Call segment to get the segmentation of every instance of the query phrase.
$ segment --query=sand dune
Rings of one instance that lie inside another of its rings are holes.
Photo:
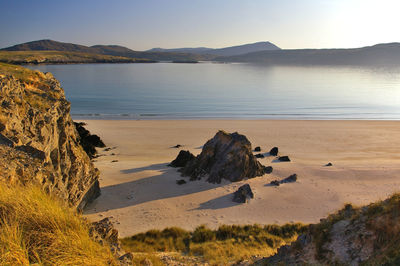
[[[122,237],[156,228],[161,229],[171,226],[179,226],[191,230],[202,223],[214,228],[221,224],[244,224],[255,223],[264,224],[294,222],[316,222],[323,217],[347,203],[364,204],[384,198],[396,191],[400,191],[400,154],[398,150],[400,146],[400,123],[393,121],[298,121],[276,120],[231,120],[131,121],[89,120],[87,128],[93,133],[100,135],[108,147],[116,147],[108,151],[100,150],[101,157],[97,158],[95,164],[101,171],[101,179],[102,195],[90,205],[85,214],[89,219],[96,220],[111,216]],[[170,148],[178,143],[195,154],[200,153],[202,145],[216,133],[219,128],[229,132],[237,131],[247,136],[254,146],[262,146],[262,152],[267,152],[274,146],[279,146],[281,155],[288,155],[293,162],[275,162],[273,156],[259,159],[262,164],[274,166],[274,170],[272,174],[236,183],[210,184],[204,181],[196,181],[181,185],[175,184],[176,180],[181,178],[178,170],[165,166],[175,158],[180,149]],[[245,205],[231,202],[232,194],[243,183],[250,183],[256,198]],[[298,176],[298,182],[274,187],[268,185],[270,181],[287,177],[295,172]],[[333,163],[332,167],[323,166],[329,162]]]

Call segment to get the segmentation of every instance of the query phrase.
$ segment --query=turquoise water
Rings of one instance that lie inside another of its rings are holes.
[[[169,119],[220,118],[272,119],[400,119],[400,67],[380,68],[334,67],[327,66],[317,67],[266,66],[246,64],[224,64],[210,63],[188,64],[156,63],[154,64],[89,64],[29,66],[45,72],[51,72],[59,79],[68,99],[71,103],[71,112],[74,118],[119,119]]]

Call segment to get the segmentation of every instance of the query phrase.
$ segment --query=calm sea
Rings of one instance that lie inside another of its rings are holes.
[[[71,112],[74,118],[119,119],[175,119],[220,118],[271,119],[400,119],[400,67],[380,68],[339,67],[325,66],[312,67],[266,66],[247,64],[228,64],[206,63],[191,64],[156,63],[152,64],[91,64],[30,66],[45,72],[52,72],[55,77],[60,80],[67,98],[72,104]]]

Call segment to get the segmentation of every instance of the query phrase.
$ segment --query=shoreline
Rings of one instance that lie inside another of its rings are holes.
[[[72,114],[71,116],[74,121],[117,121],[200,121],[205,120],[216,121],[214,120],[223,121],[281,121],[279,120],[286,121],[384,121],[393,122],[400,121],[400,118],[339,118],[335,117],[329,118],[311,118],[302,117],[297,119],[292,117],[282,117],[278,115],[271,115],[271,117],[267,117],[263,118],[255,116],[251,117],[232,117],[234,116],[226,117],[215,117],[217,116],[209,117],[195,117],[197,116],[189,117],[180,117],[164,115],[145,115],[123,114],[113,115],[97,114],[87,115],[85,116]]]
[[[91,220],[98,220],[105,217],[113,217],[112,221],[123,237],[153,229],[162,229],[166,227],[177,226],[190,230],[202,224],[215,228],[222,224],[281,224],[289,222],[314,223],[350,202],[356,205],[361,205],[385,198],[398,190],[400,186],[399,169],[400,156],[396,150],[400,142],[398,135],[400,124],[396,121],[334,120],[236,120],[83,120],[88,124],[87,129],[101,137],[108,147],[114,148],[108,151],[99,150],[100,157],[95,160],[95,166],[101,170],[100,183],[103,194],[85,209],[85,216]],[[201,146],[216,133],[219,128],[231,132],[236,131],[247,136],[253,148],[260,145],[265,153],[274,146],[279,146],[281,155],[288,155],[293,161],[289,163],[274,163],[272,156],[258,160],[265,166],[271,165],[274,169],[272,174],[235,183],[210,184],[203,180],[191,182],[180,186],[174,182],[182,178],[175,168],[165,167],[180,151],[171,147],[177,144],[183,145],[182,149],[189,150],[196,155],[201,152]],[[247,204],[236,204],[230,200],[231,195],[241,184],[250,183],[256,197]],[[298,182],[274,187],[266,186],[274,179],[284,178],[295,172],[298,176]],[[323,166],[329,162],[333,163],[332,167]]]

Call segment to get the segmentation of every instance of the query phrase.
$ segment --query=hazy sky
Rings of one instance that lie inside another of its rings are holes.
[[[173,48],[178,47],[221,47],[260,41],[270,41],[282,48],[312,48],[357,47],[387,42],[400,42],[400,0],[270,0],[144,0],[140,1],[130,0],[59,0],[0,0],[0,48],[24,42],[41,39],[50,39],[87,45],[102,44],[119,44],[135,50],[143,50],[155,47]]]

